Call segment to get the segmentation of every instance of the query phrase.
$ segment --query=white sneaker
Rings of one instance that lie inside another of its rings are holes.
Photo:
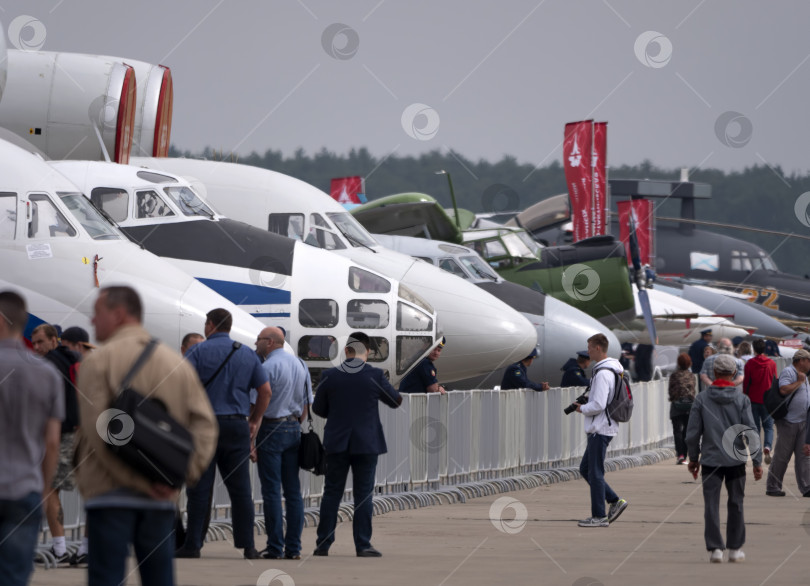
[[[730,549],[728,559],[729,562],[735,562],[740,563],[745,561],[745,556],[744,552],[740,549],[734,550],[736,549]]]
[[[711,552],[710,561],[712,563],[722,563],[723,561],[723,550],[719,549],[715,549]]]

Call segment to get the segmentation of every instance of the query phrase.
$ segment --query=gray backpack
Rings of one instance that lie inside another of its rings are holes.
[[[624,423],[629,421],[632,415],[634,403],[630,385],[629,374],[626,370],[620,374],[611,371],[614,375],[615,379],[613,396],[609,398],[605,411],[610,425],[613,421]],[[595,378],[597,371],[610,369],[603,368],[592,372]]]

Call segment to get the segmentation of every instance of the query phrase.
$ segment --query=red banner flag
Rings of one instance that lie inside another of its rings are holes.
[[[636,227],[636,234],[639,246],[640,263],[653,266],[654,242],[653,211],[653,205],[651,200],[643,199],[630,200],[617,202],[620,230],[620,240],[624,243],[628,260],[628,264],[632,264],[632,258],[629,246],[629,234],[630,214],[633,214]]]
[[[573,226],[573,238],[575,242],[592,236],[592,215],[591,210],[592,188],[592,168],[590,163],[593,141],[593,120],[566,123],[563,146],[563,158],[565,174],[571,205],[571,215]]]
[[[608,204],[607,199],[607,183],[606,168],[607,146],[607,122],[596,122],[593,126],[593,151],[592,155],[593,187],[591,204],[592,212],[592,227],[591,236],[607,234],[606,213]]]
[[[360,176],[350,176],[352,177],[331,178],[330,196],[341,204],[360,204],[366,202],[364,190],[364,179]]]

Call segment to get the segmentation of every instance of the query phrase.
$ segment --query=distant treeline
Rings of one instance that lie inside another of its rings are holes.
[[[279,151],[267,150],[263,155],[256,153],[237,159],[241,163],[266,168],[298,178],[328,192],[331,178],[355,175],[366,176],[367,198],[372,199],[401,192],[422,192],[433,196],[446,207],[451,206],[447,177],[435,173],[446,169],[451,175],[458,206],[477,212],[493,212],[523,209],[550,196],[566,192],[563,167],[557,160],[538,168],[507,156],[497,162],[471,161],[456,153],[435,150],[417,157],[375,157],[364,147],[340,155],[324,150],[309,156],[301,148],[288,158]],[[729,173],[715,169],[700,169],[689,174],[692,181],[709,183],[712,187],[712,199],[695,204],[698,219],[800,234],[810,237],[810,229],[799,221],[794,208],[797,198],[810,190],[810,175],[783,174],[781,167],[756,166]],[[782,270],[800,275],[810,274],[810,241],[749,232],[717,230],[756,243],[770,253]],[[635,166],[625,165],[609,169],[609,178],[642,178],[678,180],[681,170],[659,168],[645,161]],[[231,156],[207,148],[201,153],[182,152],[172,147],[170,156],[234,160]],[[657,208],[656,215],[676,217],[679,213],[679,201],[669,201]],[[807,210],[803,210],[805,221],[810,220]]]

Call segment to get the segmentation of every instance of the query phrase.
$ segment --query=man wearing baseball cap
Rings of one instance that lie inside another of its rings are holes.
[[[743,562],[746,556],[741,549],[745,541],[745,531],[743,505],[746,476],[746,465],[749,450],[753,461],[753,470],[755,481],[762,478],[760,441],[754,424],[749,397],[737,391],[733,381],[737,373],[737,365],[734,357],[726,354],[719,354],[713,364],[714,381],[706,390],[696,396],[691,410],[686,438],[689,460],[688,469],[696,477],[702,466],[702,486],[704,499],[705,541],[711,563],[722,563],[724,550],[728,547],[728,562]],[[725,542],[720,527],[720,495],[724,482],[728,493],[728,516]]]
[[[539,384],[531,381],[528,376],[527,370],[538,355],[538,351],[535,347],[530,354],[522,360],[512,364],[505,370],[501,384],[501,390],[520,389],[531,389],[537,391],[545,391],[549,389],[548,381]]]
[[[91,352],[89,351],[96,349],[96,346],[90,342],[89,335],[87,331],[80,327],[76,326],[72,326],[64,330],[61,336],[61,342],[69,349],[77,353],[83,359]]]
[[[404,377],[400,383],[399,393],[433,393],[437,392],[443,394],[446,392],[445,388],[438,383],[437,370],[434,362],[440,357],[442,350],[446,343],[445,336],[440,341],[427,357],[422,360],[409,374]]]

